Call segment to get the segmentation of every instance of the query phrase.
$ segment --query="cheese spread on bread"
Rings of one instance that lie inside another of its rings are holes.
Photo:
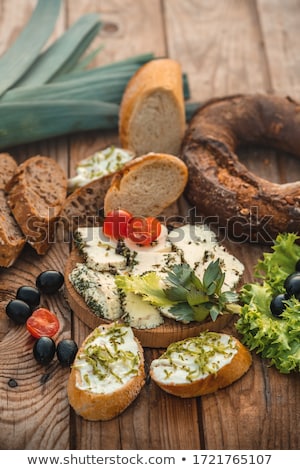
[[[167,384],[173,383],[182,384],[205,378],[211,374],[215,374],[223,367],[231,362],[233,357],[238,351],[237,345],[233,337],[229,335],[210,332],[205,332],[196,337],[190,338],[171,344],[163,355],[159,358],[152,361],[151,368],[152,373],[157,381]]]
[[[97,327],[85,343],[83,348],[77,356],[73,365],[79,372],[76,387],[82,390],[86,390],[96,394],[106,393],[104,394],[112,393],[128,382],[139,373],[139,366],[140,362],[139,347],[137,342],[130,327],[124,325],[112,324],[109,328],[102,326]]]
[[[68,191],[70,192],[91,182],[92,180],[97,179],[120,170],[124,164],[133,159],[134,155],[133,153],[117,147],[111,146],[100,151],[96,152],[92,155],[80,161],[76,167],[76,175],[68,180]]]

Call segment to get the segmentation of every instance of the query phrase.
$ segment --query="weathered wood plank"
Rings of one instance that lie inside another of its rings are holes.
[[[69,372],[58,365],[57,360],[47,367],[39,366],[33,357],[32,350],[34,341],[27,331],[25,326],[17,326],[5,315],[5,308],[8,301],[14,297],[18,288],[22,285],[35,285],[36,276],[42,271],[52,269],[63,271],[64,261],[69,249],[68,244],[55,243],[45,256],[39,256],[27,245],[21,257],[11,269],[0,269],[0,316],[1,332],[0,355],[1,370],[0,379],[0,396],[1,422],[0,449],[67,449],[69,445],[69,407],[66,392],[66,384]],[[23,2],[16,7],[15,2],[1,1],[0,32],[1,53],[10,45],[26,22],[36,4],[36,1]],[[68,168],[67,145],[66,139],[58,139],[54,141],[49,141],[8,149],[19,163],[31,156],[41,154],[55,159],[66,172]],[[62,292],[52,296],[43,296],[40,304],[57,313],[60,323],[60,331],[54,340],[71,337],[70,311]],[[63,32],[65,19],[64,9],[62,9],[50,42]],[[12,388],[10,379],[14,379],[17,386]]]

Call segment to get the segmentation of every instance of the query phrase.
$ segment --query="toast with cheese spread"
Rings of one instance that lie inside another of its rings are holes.
[[[134,400],[140,392],[145,382],[144,359],[143,350],[139,342],[135,337],[130,327],[117,323],[111,323],[106,325],[100,325],[85,339],[77,354],[73,364],[68,383],[68,394],[69,402],[75,412],[86,420],[97,421],[104,421],[112,419],[124,411]]]
[[[170,345],[167,349],[159,358],[152,361],[150,369],[150,375],[153,381],[162,389],[170,394],[184,398],[188,398],[195,397],[212,393],[233,383],[245,374],[248,370],[252,363],[252,358],[250,353],[247,348],[240,343],[238,339],[230,335],[223,333],[210,332],[206,331],[196,337],[188,338]]]

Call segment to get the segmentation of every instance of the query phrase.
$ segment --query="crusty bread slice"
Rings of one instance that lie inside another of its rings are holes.
[[[105,214],[112,210],[121,208],[130,212],[135,216],[156,216],[178,199],[182,194],[187,182],[188,174],[185,164],[177,157],[169,154],[153,153],[136,158],[124,166],[121,171],[114,176],[112,183],[105,196],[104,203],[104,210]]]
[[[104,176],[76,189],[75,191],[68,196],[62,208],[60,215],[60,219],[67,233],[71,230],[72,234],[78,227],[85,226],[99,226],[103,221],[103,212],[105,195],[112,182],[113,174]]]
[[[0,267],[10,267],[18,257],[24,246],[26,241],[18,225],[11,212],[7,199],[5,188],[15,172],[17,168],[17,164],[13,157],[6,153],[0,153],[0,206],[1,210],[0,217]]]
[[[66,197],[67,185],[67,181],[64,172],[57,162],[51,158],[38,155],[25,160],[17,169],[13,177],[8,183],[6,187],[8,194],[8,204],[28,243],[31,244],[38,254],[45,254],[51,245],[55,240],[55,225]]]
[[[122,98],[119,115],[119,135],[122,147],[134,151],[137,156],[152,152],[168,153],[178,155],[185,130],[185,112],[181,66],[177,61],[168,58],[151,60],[139,69],[133,76],[128,83]]]
[[[152,379],[160,388],[169,393],[184,398],[190,398],[208,394],[230,385],[244,375],[248,370],[252,363],[252,358],[248,349],[240,343],[238,339],[230,335],[222,333],[210,332],[207,331],[202,333],[197,337],[187,339],[170,345],[165,353],[157,359],[152,361],[150,369],[150,375]]]
[[[84,341],[77,354],[71,370],[67,388],[69,403],[77,414],[88,420],[95,421],[99,420],[104,421],[109,420],[117,416],[126,409],[139,394],[145,382],[144,361],[143,350],[140,343],[134,336],[130,327],[116,323],[98,326]],[[92,355],[92,360],[86,359]]]

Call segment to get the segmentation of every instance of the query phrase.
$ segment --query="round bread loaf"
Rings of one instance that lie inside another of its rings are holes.
[[[188,398],[195,397],[212,393],[231,384],[244,375],[252,364],[252,358],[250,352],[233,336],[222,333],[210,332],[207,331],[199,334],[199,336],[190,338],[171,344],[163,355],[152,361],[150,369],[150,375],[152,379],[160,388],[169,393],[184,398]]]
[[[219,224],[228,230],[227,232],[242,241],[251,241],[270,244],[276,234],[283,231],[299,231],[300,221],[300,182],[277,184],[262,178],[249,171],[239,160],[237,150],[239,146],[257,144],[287,151],[296,156],[300,157],[300,121],[299,104],[288,98],[258,94],[253,95],[239,95],[210,100],[197,111],[191,120],[183,142],[182,157],[189,170],[189,179],[185,193],[188,201],[196,207],[202,215],[217,216]]]
[[[109,420],[117,416],[128,407],[141,391],[145,381],[143,350],[139,342],[134,336],[130,327],[116,323],[110,323],[96,328],[85,340],[79,350],[74,361],[68,383],[68,396],[70,404],[77,414],[88,420],[95,421],[99,420],[104,421]]]

